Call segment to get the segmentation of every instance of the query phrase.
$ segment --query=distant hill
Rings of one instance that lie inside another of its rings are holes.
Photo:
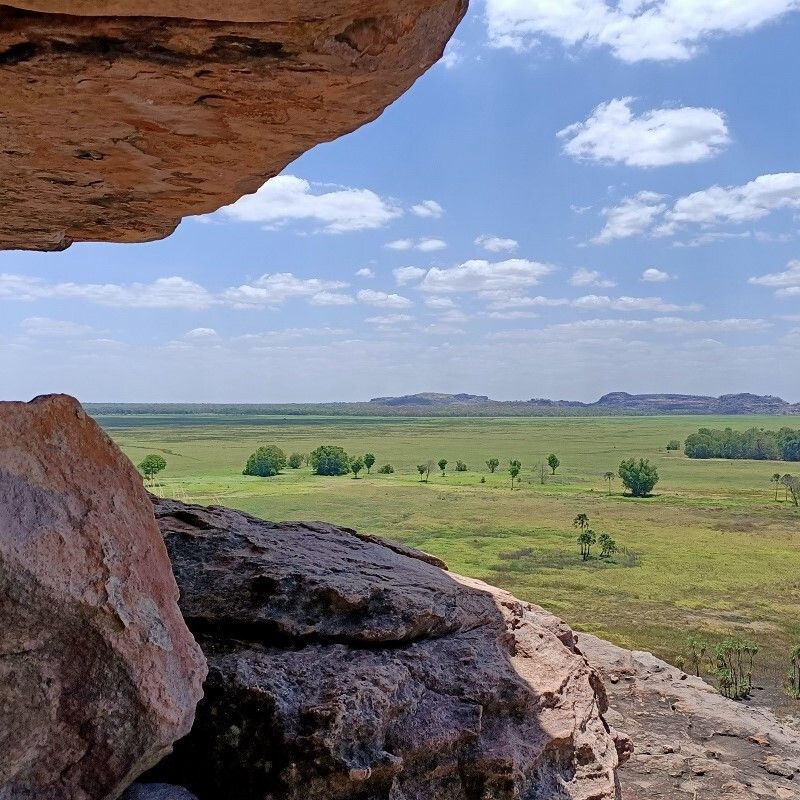
[[[240,418],[268,415],[289,417],[318,415],[325,416],[395,416],[399,417],[452,416],[487,417],[494,416],[520,417],[531,416],[605,416],[683,414],[732,415],[787,415],[800,414],[800,404],[791,404],[778,397],[745,393],[725,395],[718,397],[676,394],[631,394],[624,392],[612,392],[591,403],[540,398],[516,401],[498,401],[483,395],[424,392],[415,394],[374,398],[367,402],[296,403],[280,404],[110,404],[86,403],[87,412],[95,416],[109,418],[124,416],[177,416],[185,418],[186,424],[196,424],[200,416],[234,416]],[[114,419],[106,419],[103,424],[114,425]]]

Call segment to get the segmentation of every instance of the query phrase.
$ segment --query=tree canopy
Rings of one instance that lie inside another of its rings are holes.
[[[149,454],[139,463],[138,468],[145,478],[151,480],[160,472],[166,468],[167,464],[166,460],[161,456],[157,454]]]
[[[621,462],[618,473],[626,489],[635,497],[647,497],[659,480],[657,468],[647,459],[637,459],[632,458]]]
[[[323,445],[312,451],[310,455],[310,460],[312,468],[315,474],[327,476],[338,476],[348,474],[351,470],[351,461],[348,455],[344,449],[337,446]]]
[[[698,432],[687,437],[684,446],[684,452],[689,458],[702,459],[710,458],[800,461],[800,431],[785,427],[777,431],[772,431],[754,427],[744,431],[736,431],[730,428],[720,429],[700,428]]]
[[[243,473],[244,475],[248,475],[262,477],[271,477],[276,475],[287,466],[287,459],[283,450],[274,445],[269,445],[258,448],[247,460]]]

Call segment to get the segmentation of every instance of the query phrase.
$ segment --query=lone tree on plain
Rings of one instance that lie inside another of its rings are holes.
[[[681,448],[680,441],[676,439],[673,439],[668,442],[666,449],[668,451],[679,451]]]
[[[274,445],[268,445],[257,449],[248,459],[242,474],[260,477],[271,477],[276,475],[287,466],[287,459],[283,450]]]
[[[582,530],[577,539],[580,549],[583,562],[584,561],[588,560],[591,548],[596,542],[595,532],[590,529]]]
[[[587,514],[583,513],[578,513],[573,521],[573,526],[581,531],[588,529],[589,525],[589,519]]]
[[[360,457],[354,457],[350,462],[350,469],[353,473],[354,479],[358,479],[358,474],[364,467],[364,460]]]
[[[560,465],[560,461],[555,454],[551,453],[547,458],[547,462],[552,471],[553,476],[555,474],[556,470]]]
[[[608,484],[608,494],[610,497],[612,490],[612,482],[615,476],[612,471],[608,471],[604,473],[604,477]]]
[[[457,459],[455,470],[456,468],[456,472],[464,472],[468,471],[468,468],[466,463],[462,461],[458,460]]]
[[[442,458],[438,462],[438,466],[441,471],[443,477],[445,474],[446,467],[448,463],[447,459]]]
[[[621,462],[618,473],[624,485],[634,497],[647,497],[659,480],[657,468],[646,459],[636,460],[632,458]]]
[[[343,448],[336,446],[322,445],[310,453],[310,462],[315,474],[326,476],[338,476],[348,474],[351,470],[350,459]]]
[[[511,477],[511,488],[513,492],[513,490],[515,481],[518,477],[520,473],[521,469],[521,462],[517,460],[511,460],[509,468],[509,473]]]
[[[148,454],[137,467],[146,479],[153,481],[156,475],[167,467],[167,461],[161,456],[157,454]]]
[[[371,453],[366,453],[363,459],[364,466],[366,467],[368,474],[371,474],[371,469],[374,464],[376,460],[375,455]]]
[[[288,459],[288,466],[292,469],[298,469],[302,466],[303,460],[303,455],[298,453],[292,453]]]
[[[780,473],[773,473],[771,480],[775,485],[775,501],[778,502],[778,494],[779,486],[781,481],[781,477]]]
[[[498,458],[492,457],[486,461],[486,465],[490,472],[490,473],[494,473],[497,467],[499,466],[500,462]]]

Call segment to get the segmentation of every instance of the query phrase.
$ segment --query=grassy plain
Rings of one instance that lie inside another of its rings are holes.
[[[271,520],[326,520],[405,542],[445,558],[453,570],[497,584],[566,618],[576,629],[590,631],[632,648],[650,650],[672,661],[683,651],[687,635],[694,632],[715,640],[731,633],[749,636],[761,644],[757,682],[768,687],[762,698],[789,709],[790,701],[780,699],[789,647],[800,641],[800,512],[790,503],[775,500],[771,474],[794,471],[788,463],[744,461],[695,461],[664,450],[669,439],[683,439],[699,427],[799,427],[797,418],[749,417],[432,418],[128,417],[98,418],[135,464],[151,451],[163,454],[169,464],[155,491],[192,502],[228,505]],[[316,477],[306,467],[266,480],[240,475],[247,456],[260,444],[277,444],[287,452],[308,452],[321,443],[341,445],[351,454],[376,453],[374,473],[361,479]],[[657,464],[661,479],[651,499],[623,498],[618,478],[609,494],[603,475],[627,456],[648,457]],[[578,512],[586,512],[595,531],[611,533],[623,550],[612,563],[580,561],[572,520]],[[432,474],[429,484],[419,482],[416,464],[443,457],[468,463],[468,473]],[[558,454],[562,467],[542,485],[534,467],[551,452]],[[524,463],[520,488],[511,492],[506,463],[513,457]],[[489,474],[484,461],[494,455],[502,461],[497,473]],[[392,475],[376,475],[375,468],[389,461],[397,471]]]

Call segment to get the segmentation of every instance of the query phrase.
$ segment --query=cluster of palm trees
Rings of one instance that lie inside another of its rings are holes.
[[[609,558],[619,550],[614,539],[608,533],[602,533],[598,535],[589,527],[589,519],[587,514],[583,513],[579,513],[573,520],[573,524],[575,528],[579,529],[579,534],[577,538],[577,542],[580,548],[582,560],[586,561],[589,559],[592,546],[598,544],[601,550],[600,557],[602,559]]]
[[[790,474],[786,474],[774,473],[772,477],[771,481],[775,486],[775,501],[778,501],[779,489],[782,485],[784,489],[784,502],[788,501],[790,496],[795,506],[800,505],[800,479]]]

